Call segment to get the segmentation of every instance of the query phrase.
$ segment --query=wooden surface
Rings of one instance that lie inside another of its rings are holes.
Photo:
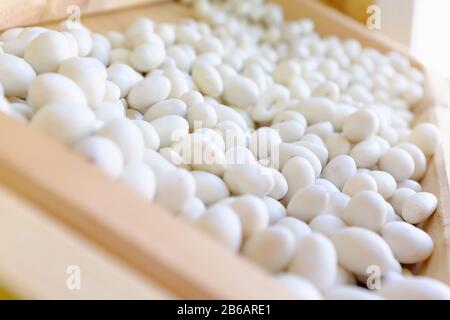
[[[13,27],[40,24],[44,22],[67,18],[72,16],[77,13],[78,9],[73,7],[78,6],[82,16],[96,12],[122,9],[127,7],[159,2],[168,0],[0,0],[0,30]]]
[[[434,252],[430,259],[422,264],[417,266],[415,271],[420,274],[432,276],[445,282],[450,285],[450,182],[450,138],[450,128],[448,124],[450,123],[450,100],[448,88],[446,80],[432,72],[426,71],[426,81],[425,86],[426,94],[422,103],[416,110],[416,123],[424,121],[429,121],[435,123],[439,128],[443,137],[442,142],[435,155],[422,182],[422,186],[425,191],[431,192],[437,196],[439,200],[439,205],[437,210],[433,216],[425,222],[420,225],[433,238],[434,246]]]
[[[12,298],[11,294],[17,297],[31,299],[163,299],[173,298],[172,294],[149,281],[89,242],[49,217],[38,208],[25,201],[9,190],[0,186],[0,255],[2,259],[0,266],[0,283],[7,286],[8,295],[3,298]],[[79,290],[70,290],[67,283],[71,266],[79,267],[80,273],[80,285]]]
[[[102,33],[106,33],[110,31],[119,31],[124,32],[130,24],[140,17],[144,16],[148,17],[157,22],[177,22],[181,19],[188,16],[190,11],[187,7],[174,2],[175,1],[168,1],[161,3],[157,3],[146,6],[134,7],[129,8],[124,12],[119,10],[84,16],[81,21],[86,26],[92,31]],[[45,25],[51,28],[58,27],[59,23],[52,23]]]

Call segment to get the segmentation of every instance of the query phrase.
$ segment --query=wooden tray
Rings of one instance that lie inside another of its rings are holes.
[[[121,183],[112,180],[79,156],[57,142],[4,116],[0,115],[0,192],[0,255],[9,258],[0,260],[0,284],[12,293],[24,298],[69,298],[122,297],[163,298],[282,299],[292,297],[271,276],[243,258],[233,255],[184,223],[176,220],[155,205],[144,201]],[[447,165],[450,154],[449,141],[445,140],[436,154],[423,181],[424,189],[436,194],[440,200],[439,209],[423,226],[435,240],[435,253],[417,271],[450,283],[450,213],[449,182]],[[305,16],[313,19],[320,33],[356,38],[364,44],[384,51],[395,50],[408,54],[404,48],[338,13],[312,0],[278,0],[290,19]],[[180,4],[170,1],[82,17],[82,22],[94,31],[103,32],[114,30],[121,31],[138,16],[147,16],[157,21],[176,21],[188,15],[188,10]],[[447,95],[440,88],[441,81],[427,73],[426,96],[416,111],[416,121],[431,121],[440,127],[444,136],[450,136],[450,129],[444,125],[450,118]],[[67,265],[76,263],[80,260],[89,285],[82,287],[76,294],[67,289],[64,274]],[[4,28],[25,23],[15,12],[2,11],[3,1],[0,5],[0,26]],[[95,1],[58,0],[65,4],[76,3],[93,5]],[[87,12],[105,8],[103,0],[95,3]],[[111,275],[115,281],[106,285],[103,273]],[[41,16],[32,14],[32,23],[37,23]],[[411,58],[414,64],[423,68],[418,62]],[[49,18],[61,18],[57,13]],[[115,0],[118,5],[126,2]],[[16,211],[22,214],[10,214]]]

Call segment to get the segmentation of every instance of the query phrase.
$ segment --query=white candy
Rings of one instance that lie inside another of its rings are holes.
[[[120,99],[121,95],[120,88],[114,82],[107,80],[105,82],[105,92],[104,101],[107,102],[114,102]]]
[[[419,147],[423,152],[426,156],[430,156],[434,154],[440,142],[440,133],[438,128],[434,125],[430,123],[423,123],[416,126],[411,132],[410,141]]]
[[[213,174],[208,172],[202,171],[191,171],[192,175],[195,180],[196,186],[196,196],[206,205],[213,204],[225,198],[229,197],[229,191],[225,183],[220,178]]]
[[[206,103],[200,103],[188,108],[187,113],[187,119],[189,123],[190,128],[196,129],[201,128],[212,128],[216,125],[218,120],[217,113],[213,107]]]
[[[152,170],[154,172],[155,176],[157,176],[162,173],[168,171],[170,171],[176,168],[173,164],[166,159],[159,153],[151,149],[145,149],[144,151],[144,155],[143,160]]]
[[[164,76],[170,80],[171,86],[171,91],[168,98],[175,98],[180,99],[185,93],[189,92],[191,85],[189,81],[189,77],[183,72],[175,67],[168,67],[164,69]]]
[[[388,199],[392,197],[394,194],[397,188],[397,184],[395,180],[392,176],[392,175],[386,172],[382,171],[372,171],[368,173],[375,181],[377,185],[377,191],[384,199]]]
[[[304,135],[305,131],[305,127],[301,122],[293,120],[287,120],[289,121],[285,121],[274,124],[271,127],[272,129],[277,130],[283,142],[291,143],[300,140],[303,135]]]
[[[295,79],[290,83],[289,88],[291,95],[293,98],[301,100],[310,98],[311,94],[311,90],[307,82],[305,81],[301,78],[296,78],[298,79]]]
[[[78,50],[78,55],[82,57],[89,55],[93,47],[93,41],[89,30],[86,28],[82,26],[78,26],[75,28],[71,28],[68,32],[72,34],[76,41]]]
[[[313,185],[315,181],[315,177],[314,170],[310,163],[305,159],[301,157],[293,157],[287,161],[284,167],[283,166],[282,174],[285,178],[288,185],[288,191],[285,197],[285,200],[288,201],[292,198],[297,191],[309,186]]]
[[[330,160],[337,156],[342,155],[348,155],[352,147],[351,148],[351,144],[342,134],[336,133],[332,133],[332,134],[328,136],[325,142],[328,150]]]
[[[309,281],[301,277],[288,273],[282,273],[277,276],[277,280],[283,284],[286,288],[294,294],[301,300],[322,300],[322,296],[319,290]]]
[[[341,219],[336,216],[329,214],[323,214],[316,217],[310,221],[309,225],[312,231],[320,233],[324,235],[329,238],[333,236],[335,232],[345,227],[345,223]]]
[[[313,124],[325,121],[330,121],[333,119],[336,108],[335,103],[328,99],[324,98],[313,97],[315,98],[310,98],[302,101],[296,105],[294,109],[302,114],[306,119],[309,124]]]
[[[294,144],[282,143],[274,150],[279,152],[271,153],[271,159],[273,164],[280,169],[284,168],[285,164],[293,157],[299,156],[304,158],[310,163],[313,168],[315,176],[318,177],[322,170],[322,166],[320,161],[318,157],[311,151],[306,147]]]
[[[267,127],[263,127],[255,131],[250,135],[249,144],[249,148],[257,159],[266,159],[271,156],[272,152],[276,152],[276,149],[281,142],[282,144],[282,139],[276,130]]]
[[[85,137],[93,133],[95,126],[95,116],[91,109],[73,102],[55,102],[46,105],[38,110],[30,122],[30,126],[49,135],[66,144],[72,144]]]
[[[269,224],[273,224],[283,218],[286,217],[286,210],[282,203],[269,196],[267,196],[262,198],[264,201],[267,207],[269,215]]]
[[[159,67],[163,62],[166,57],[165,47],[158,44],[152,43],[144,43],[134,48],[129,57],[130,65],[136,70],[140,72],[148,72],[153,70]]]
[[[198,198],[194,197],[187,201],[187,202],[182,208],[177,211],[178,215],[177,216],[178,218],[191,223],[196,221],[203,215],[206,210],[204,203]]]
[[[298,240],[294,257],[289,265],[289,271],[309,280],[321,289],[329,288],[335,281],[337,272],[337,255],[332,243],[332,242],[322,235],[317,233],[312,233],[301,238]]]
[[[241,76],[234,76],[225,82],[223,96],[226,102],[233,106],[244,108],[249,106],[255,103],[258,99],[260,95],[259,90],[255,83],[251,80],[245,77]]]
[[[156,131],[160,139],[160,148],[166,147],[180,140],[181,138],[189,133],[189,125],[187,121],[183,118],[179,116],[175,115],[168,115],[156,119],[150,122],[150,123]]]
[[[345,210],[343,218],[348,225],[370,229],[376,232],[380,230],[386,221],[386,204],[384,199],[375,191],[362,191],[353,196]]]
[[[99,137],[88,137],[77,142],[75,146],[75,150],[79,152],[86,157],[88,161],[93,163],[100,168],[105,172],[113,177],[118,177],[122,173],[123,167],[123,157],[121,152],[119,148],[110,140],[105,138]]]
[[[136,190],[148,200],[152,200],[155,196],[156,184],[156,179],[154,174],[148,166],[143,163],[137,162],[131,162],[125,166],[121,175],[120,179],[125,182],[129,185]]]
[[[126,97],[132,87],[142,79],[142,76],[129,66],[125,64],[121,63],[113,63],[107,70],[107,79],[117,85],[120,89],[121,97]]]
[[[28,88],[33,80],[36,78],[36,74],[32,67],[24,60],[20,58],[13,55],[0,53],[0,82],[3,87],[5,95],[9,96],[13,96],[21,98],[25,98],[28,92]]]
[[[83,92],[75,82],[68,78],[62,75],[54,73],[47,73],[38,76],[32,81],[28,89],[27,103],[35,109],[38,109],[48,104],[56,102],[64,102],[69,101],[83,106],[87,106],[86,98]]]
[[[71,57],[71,51],[65,36],[61,33],[54,31],[48,31],[38,35],[25,49],[24,58],[33,68],[37,73],[52,72],[56,71],[60,63],[66,59]]]
[[[288,191],[288,184],[286,179],[278,170],[271,168],[269,168],[272,174],[274,181],[274,185],[273,189],[269,195],[271,197],[278,200],[284,198]]]
[[[355,161],[358,168],[371,168],[376,165],[382,154],[380,146],[376,139],[368,139],[363,141],[362,141],[355,145],[351,150],[349,154]]]
[[[215,130],[220,133],[225,143],[225,149],[228,150],[233,147],[247,147],[247,137],[242,129],[238,125],[231,121],[226,120],[220,122],[215,126]]]
[[[230,190],[234,194],[251,194],[262,197],[268,195],[273,190],[274,184],[274,179],[270,171],[266,168],[256,163],[251,163],[249,164],[243,164],[233,165],[227,168],[226,169],[223,177]]]
[[[173,170],[162,172],[157,176],[157,188],[155,200],[162,205],[174,211],[181,209],[189,200],[195,196],[196,190],[196,183],[191,173],[184,169],[178,168]]]
[[[389,173],[393,176],[396,181],[402,181],[409,178],[413,175],[415,168],[414,160],[408,152],[403,149],[397,148],[391,148],[382,155],[380,159],[379,164],[380,169]]]
[[[285,110],[280,112],[272,119],[272,124],[276,124],[287,121],[295,121],[299,123],[305,128],[307,127],[307,123],[305,118],[301,113],[291,110]]]
[[[331,160],[324,169],[323,174],[322,174],[324,178],[330,181],[340,189],[342,189],[349,178],[356,174],[356,165],[354,159],[346,155],[339,155]]]
[[[364,140],[374,135],[378,131],[379,125],[379,121],[376,115],[373,111],[365,109],[353,113],[345,119],[343,126],[343,133],[346,138],[350,141],[356,143]]]
[[[393,207],[396,213],[400,215],[402,211],[402,208],[407,198],[408,198],[416,193],[415,191],[409,188],[398,188],[393,194],[389,200],[390,203]]]
[[[144,117],[146,121],[151,121],[164,116],[173,115],[178,115],[184,117],[187,111],[187,107],[184,101],[177,99],[167,99],[169,100],[164,100],[154,104],[145,112]]]
[[[395,257],[400,263],[407,264],[412,264],[424,261],[431,255],[433,248],[433,242],[430,236],[422,230],[408,223],[399,221],[397,222],[392,222],[388,223],[382,228],[381,233],[382,236],[392,250]]]
[[[412,224],[416,224],[425,220],[433,214],[437,207],[438,203],[437,198],[433,194],[425,192],[418,192],[406,198],[402,207],[401,211],[401,215],[404,220]]]
[[[131,89],[128,95],[127,100],[131,107],[143,112],[144,112],[152,105],[165,99],[169,96],[171,88],[170,81],[166,77],[157,75],[153,75],[142,80],[135,84]]]
[[[400,272],[401,269],[399,264],[395,259],[389,247],[383,239],[374,232],[366,229],[355,227],[347,227],[336,232],[332,238],[332,240],[338,256],[339,264],[351,272],[362,275],[367,275],[369,271],[368,268],[371,266],[378,266],[382,275],[390,271]]]
[[[95,58],[96,60],[100,61],[103,65],[107,66],[109,62],[109,56],[112,48],[108,38],[102,35],[97,33],[93,33],[92,36],[92,48],[90,54],[89,52],[89,57]],[[76,48],[78,54],[78,43]]]
[[[280,272],[285,269],[292,257],[295,249],[295,239],[292,233],[288,230],[279,226],[271,226],[252,235],[245,243],[242,251],[244,255],[265,269],[272,272]]]
[[[284,217],[277,221],[275,225],[284,227],[291,231],[297,240],[311,233],[311,229],[307,224],[300,220],[296,218],[290,217]]]
[[[327,210],[330,213],[342,219],[344,215],[345,209],[350,201],[351,199],[349,196],[344,193],[340,192],[331,192],[330,195],[329,206]]]
[[[315,217],[325,213],[328,206],[329,200],[329,194],[327,190],[320,186],[314,185],[307,187],[303,188],[298,191],[294,195],[290,200],[287,209],[288,214],[304,221],[307,222],[311,221]]]
[[[264,229],[269,225],[269,214],[266,205],[262,199],[252,195],[245,195],[238,197],[231,202],[230,207],[236,212],[240,219],[242,227],[243,233],[244,238],[247,238]]]
[[[157,132],[151,124],[143,120],[136,119],[132,121],[138,128],[141,132],[142,136],[144,140],[144,144],[145,148],[148,148],[154,150],[158,150],[160,146],[160,140],[159,136]]]
[[[227,121],[227,120],[232,121],[239,126],[242,130],[246,130],[248,129],[248,125],[242,116],[237,111],[232,108],[226,107],[227,106],[216,104],[218,105],[211,105],[215,108],[218,118],[218,122]]]
[[[74,57],[63,61],[59,66],[58,72],[73,80],[83,91],[89,105],[93,107],[101,103],[105,97],[107,72],[104,66],[94,58]]]
[[[301,72],[301,68],[298,62],[292,60],[288,60],[278,64],[274,71],[273,75],[274,79],[276,82],[284,85],[289,86],[292,81],[299,76]]]
[[[352,197],[358,193],[364,191],[377,191],[377,184],[374,178],[368,174],[364,173],[357,173],[357,174],[349,178],[346,182],[344,186],[342,191],[346,194]]]
[[[233,210],[226,206],[215,206],[208,209],[196,222],[196,226],[206,234],[220,243],[226,246],[231,250],[235,252],[239,250],[241,246],[242,236],[242,230],[239,218]]]
[[[427,166],[427,160],[424,154],[421,149],[420,149],[415,145],[411,143],[401,143],[395,146],[408,152],[413,159],[414,161],[414,166],[415,168],[413,173],[411,177],[411,179],[418,181],[422,179],[425,174]]]
[[[221,95],[224,89],[224,85],[219,73],[214,67],[208,64],[201,62],[195,62],[192,67],[192,77],[202,93],[209,96],[213,97],[217,97]]]
[[[97,132],[97,135],[110,139],[117,144],[122,153],[126,164],[132,161],[141,161],[143,157],[144,147],[144,142],[142,134],[136,125],[130,120],[124,118],[120,118],[109,121]]]

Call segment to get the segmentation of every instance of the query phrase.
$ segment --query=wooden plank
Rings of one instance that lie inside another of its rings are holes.
[[[426,79],[425,86],[426,94],[421,104],[415,111],[416,118],[414,122],[419,123],[425,121],[431,122],[437,125],[441,132],[442,136],[442,143],[439,147],[429,166],[426,174],[421,183],[424,190],[435,194],[439,200],[439,205],[434,215],[425,222],[420,225],[432,238],[434,243],[434,250],[432,256],[427,261],[420,265],[416,266],[415,271],[420,274],[432,276],[445,282],[450,285],[450,177],[450,139],[450,128],[448,124],[450,121],[450,96],[446,87],[446,81],[440,76],[435,73],[425,70]]]
[[[251,263],[237,258],[231,253],[188,225],[174,218],[155,205],[145,201],[120,182],[111,179],[81,157],[56,141],[38,132],[30,130],[4,115],[0,115],[0,181],[53,216],[100,245],[108,251],[119,257],[144,274],[182,298],[227,299],[269,299],[286,298],[290,296],[281,285],[272,280],[270,276]]]
[[[52,21],[76,16],[79,12],[83,15],[97,12],[121,9],[132,6],[140,5],[159,2],[168,0],[2,0],[0,3],[0,30],[17,26],[25,26],[39,24],[48,21]]]
[[[15,297],[30,299],[166,299],[175,297],[170,293],[149,281],[85,239],[49,217],[40,209],[25,201],[3,186],[0,186],[0,255],[2,259],[0,265],[0,282],[5,290],[0,296],[9,299]],[[78,276],[69,267],[79,268],[80,282],[79,290],[66,284],[70,276]]]
[[[93,15],[83,17],[81,21],[86,26],[94,32],[105,33],[112,31],[117,31],[124,32],[128,26],[140,17],[148,17],[157,22],[179,22],[181,18],[189,17],[190,11],[188,7],[174,2],[166,2],[162,3],[156,3],[151,5],[145,6],[128,8],[125,13],[121,11],[117,11],[105,12]],[[54,28],[58,28],[58,23],[51,23],[46,25],[47,27]]]

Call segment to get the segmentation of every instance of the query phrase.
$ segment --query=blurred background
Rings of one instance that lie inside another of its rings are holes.
[[[432,69],[439,72],[450,79],[450,42],[447,38],[450,31],[450,19],[447,18],[450,13],[450,0],[318,0],[327,4],[365,24],[369,15],[366,9],[371,5],[375,5],[379,6],[381,15],[381,32],[391,37],[407,46],[418,59]]]

